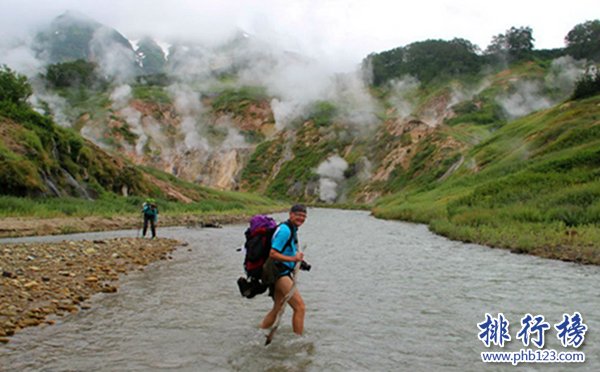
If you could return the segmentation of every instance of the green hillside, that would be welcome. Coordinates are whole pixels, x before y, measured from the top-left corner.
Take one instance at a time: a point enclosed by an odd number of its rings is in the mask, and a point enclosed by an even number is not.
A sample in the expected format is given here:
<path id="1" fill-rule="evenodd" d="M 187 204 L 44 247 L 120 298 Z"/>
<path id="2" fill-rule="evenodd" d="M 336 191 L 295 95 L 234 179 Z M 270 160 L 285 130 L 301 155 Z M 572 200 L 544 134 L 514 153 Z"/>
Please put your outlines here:
<path id="1" fill-rule="evenodd" d="M 600 263 L 600 251 L 596 248 L 600 237 L 600 113 L 600 97 L 596 96 L 585 100 L 564 103 L 551 109 L 539 112 L 507 124 L 496 131 L 488 138 L 465 153 L 461 167 L 446 180 L 412 188 L 378 200 L 374 213 L 378 217 L 416 221 L 429 224 L 433 231 L 455 239 L 509 248 L 517 252 L 525 252 L 550 257 L 592 263 Z"/>
<path id="2" fill-rule="evenodd" d="M 166 212 L 182 213 L 260 211 L 280 206 L 267 198 L 238 193 L 218 191 L 180 180 L 173 176 L 151 168 L 137 166 L 119 155 L 107 153 L 72 130 L 60 127 L 53 122 L 52 118 L 35 112 L 26 102 L 32 91 L 25 77 L 17 74 L 4 66 L 0 71 L 0 200 L 0 216 L 35 215 L 39 216 L 70 215 L 80 216 L 94 214 L 108 215 L 126 213 L 138 213 L 140 205 L 146 197 L 156 198 Z"/>

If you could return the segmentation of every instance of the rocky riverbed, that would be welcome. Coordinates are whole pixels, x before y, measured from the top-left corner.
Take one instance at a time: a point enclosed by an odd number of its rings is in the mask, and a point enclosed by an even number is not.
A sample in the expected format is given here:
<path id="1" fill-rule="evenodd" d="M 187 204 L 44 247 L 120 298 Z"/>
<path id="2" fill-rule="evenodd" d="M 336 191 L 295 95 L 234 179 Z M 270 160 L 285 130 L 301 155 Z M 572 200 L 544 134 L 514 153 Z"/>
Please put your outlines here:
<path id="1" fill-rule="evenodd" d="M 7 343 L 11 335 L 26 327 L 53 324 L 52 315 L 61 316 L 90 308 L 86 302 L 93 294 L 103 292 L 110 293 L 118 291 L 117 283 L 119 276 L 133 270 L 139 270 L 150 263 L 162 259 L 168 259 L 170 254 L 177 246 L 186 244 L 172 239 L 159 239 L 118 238 L 114 239 L 87 241 L 65 241 L 57 243 L 0 244 L 0 343 Z"/>

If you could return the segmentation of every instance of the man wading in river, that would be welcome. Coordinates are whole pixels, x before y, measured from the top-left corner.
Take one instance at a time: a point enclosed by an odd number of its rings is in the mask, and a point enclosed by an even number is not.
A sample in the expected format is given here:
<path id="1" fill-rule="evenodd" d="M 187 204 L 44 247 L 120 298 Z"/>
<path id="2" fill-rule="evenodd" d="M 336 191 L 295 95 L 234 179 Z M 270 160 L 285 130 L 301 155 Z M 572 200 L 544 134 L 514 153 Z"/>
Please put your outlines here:
<path id="1" fill-rule="evenodd" d="M 307 211 L 305 206 L 301 205 L 293 205 L 289 214 L 289 220 L 279 225 L 273 236 L 269 258 L 272 264 L 265 264 L 265 269 L 275 276 L 273 307 L 265 317 L 259 327 L 267 329 L 274 324 L 281 309 L 286 305 L 285 297 L 291 291 L 294 286 L 294 280 L 291 276 L 297 263 L 299 266 L 303 259 L 304 255 L 298 248 L 297 230 L 304 222 L 307 216 Z M 294 333 L 302 336 L 304 324 L 305 304 L 297 287 L 288 301 L 293 310 L 292 323 Z"/>

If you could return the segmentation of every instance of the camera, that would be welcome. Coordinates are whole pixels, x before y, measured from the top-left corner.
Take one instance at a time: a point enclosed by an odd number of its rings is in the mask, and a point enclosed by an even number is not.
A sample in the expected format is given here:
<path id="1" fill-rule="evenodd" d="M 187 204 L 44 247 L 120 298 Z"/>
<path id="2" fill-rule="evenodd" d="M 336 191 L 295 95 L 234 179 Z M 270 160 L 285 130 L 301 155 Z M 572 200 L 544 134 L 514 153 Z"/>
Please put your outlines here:
<path id="1" fill-rule="evenodd" d="M 312 266 L 308 263 L 306 261 L 302 260 L 300 264 L 300 270 L 306 271 L 310 271 Z"/>

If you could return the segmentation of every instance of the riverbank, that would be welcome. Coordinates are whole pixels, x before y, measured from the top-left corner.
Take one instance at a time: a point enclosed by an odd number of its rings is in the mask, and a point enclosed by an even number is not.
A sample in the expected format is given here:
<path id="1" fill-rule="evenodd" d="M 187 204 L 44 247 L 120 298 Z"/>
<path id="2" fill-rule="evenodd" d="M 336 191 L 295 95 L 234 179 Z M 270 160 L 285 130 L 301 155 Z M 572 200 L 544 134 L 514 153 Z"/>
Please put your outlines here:
<path id="1" fill-rule="evenodd" d="M 466 148 L 452 155 L 444 149 L 428 148 L 414 158 L 419 160 L 406 169 L 399 169 L 395 179 L 388 181 L 388 185 L 396 185 L 393 193 L 377 199 L 373 211 L 377 217 L 426 223 L 433 232 L 458 240 L 505 248 L 514 252 L 588 264 L 600 264 L 600 142 L 598 114 L 600 107 L 600 95 L 582 100 L 572 101 L 513 120 L 486 125 L 490 132 L 480 137 L 476 133 L 484 127 L 480 125 L 470 126 L 469 121 L 444 128 L 444 135 L 466 144 Z M 454 159 L 440 168 L 432 167 L 422 160 L 437 152 L 447 160 Z"/>
<path id="2" fill-rule="evenodd" d="M 53 316 L 62 316 L 90 308 L 86 300 L 96 293 L 112 293 L 117 291 L 119 275 L 136 270 L 143 270 L 144 266 L 156 261 L 170 258 L 169 254 L 178 246 L 185 244 L 172 239 L 157 239 L 118 238 L 114 239 L 87 241 L 65 241 L 57 243 L 5 244 L 0 246 L 0 343 L 9 342 L 9 337 L 25 327 L 54 324 Z"/>
<path id="3" fill-rule="evenodd" d="M 426 224 L 432 232 L 456 241 L 479 244 L 494 248 L 507 249 L 516 254 L 527 254 L 545 258 L 585 264 L 600 265 L 600 230 L 594 225 L 571 227 L 566 226 L 562 223 L 549 224 L 545 223 L 528 223 L 524 222 L 488 225 L 484 224 L 474 225 L 452 221 L 442 217 L 442 210 L 435 213 L 425 209 L 420 210 L 407 208 L 398 212 L 390 212 L 382 208 L 375 208 L 373 214 L 377 218 L 396 220 Z"/>
<path id="4" fill-rule="evenodd" d="M 139 215 L 130 216 L 125 215 L 121 216 L 104 217 L 100 216 L 43 218 L 25 217 L 12 217 L 2 218 L 0 229 L 0 238 L 65 234 L 84 232 L 104 231 L 126 229 L 136 229 L 141 230 L 142 221 Z M 200 215 L 182 214 L 180 215 L 163 215 L 159 216 L 158 231 L 160 227 L 173 226 L 216 226 L 224 224 L 247 222 L 251 216 L 244 214 L 212 214 Z"/>

